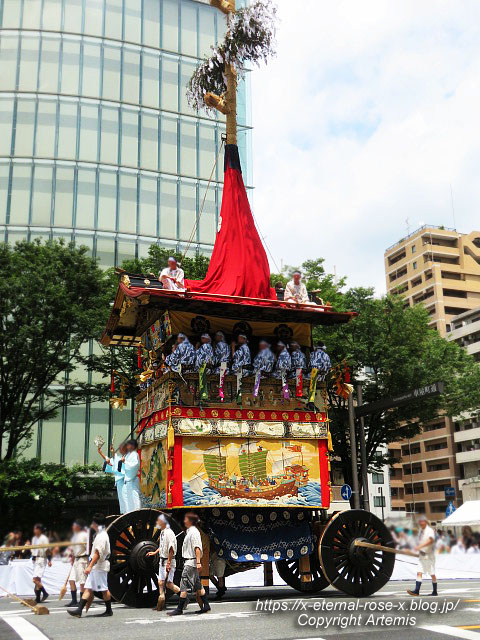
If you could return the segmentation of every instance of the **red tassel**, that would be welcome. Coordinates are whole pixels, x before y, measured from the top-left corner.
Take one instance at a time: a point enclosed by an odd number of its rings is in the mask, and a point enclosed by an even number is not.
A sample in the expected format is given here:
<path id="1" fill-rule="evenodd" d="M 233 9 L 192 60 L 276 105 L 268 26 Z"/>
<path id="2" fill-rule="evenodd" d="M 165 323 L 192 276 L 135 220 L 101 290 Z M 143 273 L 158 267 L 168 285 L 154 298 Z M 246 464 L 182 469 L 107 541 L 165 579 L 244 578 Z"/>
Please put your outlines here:
<path id="1" fill-rule="evenodd" d="M 112 394 L 113 393 L 115 392 L 115 377 L 114 373 L 112 373 L 111 378 L 111 386 L 110 390 Z"/>
<path id="2" fill-rule="evenodd" d="M 140 344 L 138 347 L 138 355 L 137 364 L 138 368 L 142 368 L 142 357 L 141 359 L 142 353 L 142 348 Z"/>
<path id="3" fill-rule="evenodd" d="M 347 365 L 347 363 L 345 360 L 345 383 L 350 383 L 350 374 L 349 369 Z"/>

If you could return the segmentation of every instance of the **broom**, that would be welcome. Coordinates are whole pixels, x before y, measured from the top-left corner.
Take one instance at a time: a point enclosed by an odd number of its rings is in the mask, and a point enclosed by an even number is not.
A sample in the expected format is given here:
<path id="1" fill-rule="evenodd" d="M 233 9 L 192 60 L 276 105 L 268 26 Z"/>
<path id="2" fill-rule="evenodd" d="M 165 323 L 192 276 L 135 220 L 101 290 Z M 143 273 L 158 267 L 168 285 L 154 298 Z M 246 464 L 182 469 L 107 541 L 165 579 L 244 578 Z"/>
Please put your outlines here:
<path id="1" fill-rule="evenodd" d="M 61 589 L 59 595 L 59 601 L 61 601 L 65 595 L 66 593 L 67 588 L 67 584 L 70 578 L 71 573 L 73 568 L 73 565 L 71 565 L 70 570 L 64 584 Z"/>
<path id="2" fill-rule="evenodd" d="M 33 606 L 27 601 L 22 599 L 6 590 L 4 587 L 0 586 L 0 590 L 1 589 L 9 596 L 15 599 L 25 606 L 29 608 L 33 611 L 35 615 L 49 615 L 49 609 L 45 606 L 38 604 Z"/>

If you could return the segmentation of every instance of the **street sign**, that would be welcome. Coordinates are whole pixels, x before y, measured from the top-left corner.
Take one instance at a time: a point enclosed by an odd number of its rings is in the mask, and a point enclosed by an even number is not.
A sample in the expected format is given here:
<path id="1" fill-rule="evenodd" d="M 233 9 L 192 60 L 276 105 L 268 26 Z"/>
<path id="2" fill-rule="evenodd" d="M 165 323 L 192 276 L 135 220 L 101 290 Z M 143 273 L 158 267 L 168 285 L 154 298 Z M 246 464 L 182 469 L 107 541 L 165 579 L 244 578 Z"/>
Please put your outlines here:
<path id="1" fill-rule="evenodd" d="M 444 393 L 444 382 L 435 382 L 435 383 L 407 391 L 399 395 L 382 399 L 368 404 L 357 406 L 355 409 L 355 415 L 357 418 L 396 407 L 427 397 Z"/>
<path id="2" fill-rule="evenodd" d="M 446 500 L 448 498 L 455 498 L 456 495 L 454 487 L 445 487 L 444 491 Z"/>
<path id="3" fill-rule="evenodd" d="M 454 513 L 454 512 L 456 509 L 452 502 L 449 502 L 449 503 L 446 510 L 446 515 L 447 517 Z"/>
<path id="4" fill-rule="evenodd" d="M 341 489 L 341 495 L 344 501 L 349 501 L 352 495 L 352 489 L 349 484 L 344 484 Z"/>

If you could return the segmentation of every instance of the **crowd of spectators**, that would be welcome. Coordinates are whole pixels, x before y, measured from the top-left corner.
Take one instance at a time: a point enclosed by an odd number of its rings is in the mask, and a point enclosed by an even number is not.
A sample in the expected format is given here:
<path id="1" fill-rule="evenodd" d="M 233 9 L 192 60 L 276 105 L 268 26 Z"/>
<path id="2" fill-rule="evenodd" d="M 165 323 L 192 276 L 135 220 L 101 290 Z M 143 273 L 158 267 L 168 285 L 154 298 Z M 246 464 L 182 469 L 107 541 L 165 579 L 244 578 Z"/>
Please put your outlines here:
<path id="1" fill-rule="evenodd" d="M 464 526 L 461 530 L 461 534 L 457 537 L 451 529 L 445 530 L 441 530 L 432 525 L 435 532 L 435 552 L 438 554 L 450 553 L 455 554 L 463 554 L 480 553 L 480 532 L 474 532 L 470 526 Z M 394 540 L 397 549 L 408 549 L 413 550 L 416 546 L 418 532 L 416 528 L 390 526 L 390 531 Z"/>
<path id="2" fill-rule="evenodd" d="M 6 547 L 14 547 L 27 545 L 31 545 L 31 537 L 19 530 L 16 530 L 8 533 L 4 538 L 1 546 Z M 7 551 L 7 550 L 0 553 L 0 565 L 5 565 L 16 559 L 27 559 L 31 558 L 31 552 L 28 550 Z M 52 550 L 52 558 L 62 559 L 68 557 L 68 549 L 63 549 L 59 547 L 54 547 Z M 60 537 L 56 531 L 50 530 L 46 534 L 50 542 L 54 543 L 60 541 Z"/>

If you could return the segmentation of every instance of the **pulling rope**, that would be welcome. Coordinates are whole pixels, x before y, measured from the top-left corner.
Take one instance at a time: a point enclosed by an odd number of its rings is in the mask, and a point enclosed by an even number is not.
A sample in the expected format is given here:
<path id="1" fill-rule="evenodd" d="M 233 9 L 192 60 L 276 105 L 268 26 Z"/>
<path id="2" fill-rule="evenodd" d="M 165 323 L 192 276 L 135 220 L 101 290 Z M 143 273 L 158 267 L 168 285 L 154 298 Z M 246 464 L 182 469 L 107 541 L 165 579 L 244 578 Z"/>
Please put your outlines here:
<path id="1" fill-rule="evenodd" d="M 197 218 L 190 236 L 186 247 L 182 255 L 181 261 L 182 263 L 192 243 L 198 227 L 201 216 L 203 212 L 207 194 L 218 162 L 218 159 L 222 150 L 224 144 L 224 140 L 222 138 L 220 146 L 215 159 L 205 192 L 199 212 Z"/>

